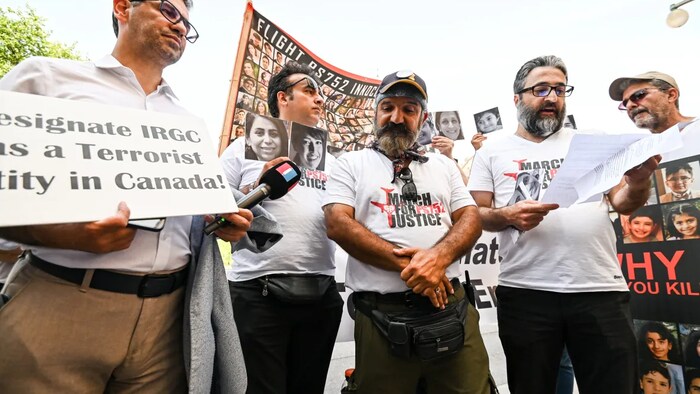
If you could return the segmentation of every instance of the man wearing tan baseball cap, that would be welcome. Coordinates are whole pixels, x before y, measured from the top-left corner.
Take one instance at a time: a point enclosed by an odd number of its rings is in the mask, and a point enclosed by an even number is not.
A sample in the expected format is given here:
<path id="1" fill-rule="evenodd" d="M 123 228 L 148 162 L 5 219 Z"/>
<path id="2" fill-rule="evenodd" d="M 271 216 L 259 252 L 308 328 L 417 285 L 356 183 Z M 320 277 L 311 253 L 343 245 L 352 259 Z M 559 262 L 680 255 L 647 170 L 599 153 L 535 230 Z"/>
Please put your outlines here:
<path id="1" fill-rule="evenodd" d="M 677 124 L 684 126 L 695 118 L 682 115 L 679 110 L 679 102 L 680 90 L 675 79 L 667 74 L 655 71 L 651 71 L 631 77 L 621 77 L 612 82 L 609 89 L 609 96 L 616 101 L 620 101 L 619 110 L 626 110 L 629 117 L 639 128 L 645 128 L 654 133 L 659 133 Z"/>

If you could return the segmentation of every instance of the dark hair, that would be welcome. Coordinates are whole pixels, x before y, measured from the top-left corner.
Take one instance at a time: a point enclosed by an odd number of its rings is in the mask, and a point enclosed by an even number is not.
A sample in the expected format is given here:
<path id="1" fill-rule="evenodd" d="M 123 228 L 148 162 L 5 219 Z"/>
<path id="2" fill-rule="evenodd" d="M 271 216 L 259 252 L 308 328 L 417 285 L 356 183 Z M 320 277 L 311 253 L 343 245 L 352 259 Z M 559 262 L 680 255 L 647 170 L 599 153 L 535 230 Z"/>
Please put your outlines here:
<path id="1" fill-rule="evenodd" d="M 671 378 L 670 374 L 666 365 L 654 360 L 642 360 L 639 364 L 639 372 L 640 382 L 644 376 L 650 373 L 655 372 L 659 373 L 667 379 L 670 387 L 671 383 Z"/>
<path id="2" fill-rule="evenodd" d="M 667 341 L 672 346 L 668 353 L 668 360 L 662 360 L 677 364 L 681 363 L 676 339 L 665 325 L 659 322 L 651 321 L 653 322 L 648 322 L 641 327 L 638 337 L 639 358 L 650 360 L 656 360 L 646 344 L 646 338 L 648 333 L 657 333 L 663 339 Z"/>
<path id="3" fill-rule="evenodd" d="M 281 91 L 289 84 L 288 77 L 294 74 L 305 74 L 316 80 L 313 69 L 312 69 L 307 65 L 290 61 L 276 74 L 270 79 L 268 86 L 268 96 L 267 100 L 270 113 L 272 117 L 278 118 L 279 116 L 277 93 Z M 293 94 L 290 90 L 289 94 L 291 99 L 293 98 Z"/>
<path id="4" fill-rule="evenodd" d="M 630 221 L 638 217 L 647 217 L 651 219 L 657 226 L 660 222 L 658 209 L 653 206 L 642 206 L 631 214 L 629 217 Z"/>
<path id="5" fill-rule="evenodd" d="M 563 72 L 563 73 L 568 83 L 568 73 L 564 62 L 558 57 L 551 55 L 547 56 L 541 56 L 530 60 L 523 64 L 517 73 L 513 84 L 514 94 L 524 89 L 525 80 L 532 70 L 539 67 L 553 67 L 558 69 Z"/>
<path id="6" fill-rule="evenodd" d="M 288 138 L 286 128 L 284 122 L 281 120 L 255 114 L 249 111 L 246 116 L 246 121 L 245 136 L 246 140 L 250 137 L 250 133 L 252 129 L 252 126 L 256 118 L 261 117 L 270 120 L 275 126 L 280 134 L 280 137 L 282 141 L 281 151 L 280 156 L 288 156 L 288 148 L 287 144 Z M 258 160 L 259 159 L 251 147 L 246 142 L 245 153 L 245 159 Z"/>
<path id="7" fill-rule="evenodd" d="M 436 112 L 435 115 L 435 125 L 441 136 L 444 136 L 444 134 L 440 127 L 440 121 L 443 116 L 443 114 L 450 113 L 454 113 L 457 118 L 457 119 L 460 124 L 460 131 L 458 137 L 463 136 L 461 128 L 461 120 L 458 111 L 444 111 L 440 112 Z"/>
<path id="8" fill-rule="evenodd" d="M 670 208 L 666 216 L 666 226 L 668 230 L 670 236 L 680 238 L 684 237 L 676 228 L 673 222 L 674 217 L 680 215 L 685 214 L 693 217 L 697 219 L 699 224 L 698 228 L 696 230 L 696 235 L 700 234 L 700 211 L 697 207 L 692 204 L 688 203 L 681 203 Z"/>
<path id="9" fill-rule="evenodd" d="M 700 369 L 687 369 L 686 371 L 685 380 L 685 384 L 687 391 L 690 388 L 692 381 L 696 379 L 700 379 Z"/>
<path id="10" fill-rule="evenodd" d="M 682 163 L 678 164 L 670 165 L 666 168 L 665 175 L 666 179 L 669 175 L 677 173 L 683 170 L 687 171 L 690 175 L 693 175 L 693 170 L 689 163 Z"/>
<path id="11" fill-rule="evenodd" d="M 293 160 L 297 163 L 299 163 L 299 156 L 302 151 L 303 140 L 305 136 L 309 136 L 315 139 L 323 141 L 324 147 L 326 144 L 327 133 L 323 130 L 311 127 L 305 127 L 305 132 L 293 132 L 291 138 L 291 144 L 295 152 L 295 156 Z M 322 153 L 322 157 L 317 167 L 319 169 L 325 169 L 325 148 Z"/>
<path id="12" fill-rule="evenodd" d="M 112 26 L 116 37 L 118 37 L 118 21 L 114 14 L 113 10 L 111 15 L 112 19 Z M 188 10 L 193 6 L 192 1 L 193 0 L 183 0 L 183 2 Z M 140 3 L 144 1 L 145 0 L 132 0 L 129 2 L 134 3 Z"/>
<path id="13" fill-rule="evenodd" d="M 700 329 L 696 329 L 691 331 L 686 340 L 685 347 L 685 361 L 688 366 L 691 366 L 696 368 L 700 368 L 700 355 L 698 355 L 697 347 L 700 340 Z M 697 376 L 700 377 L 700 375 Z"/>

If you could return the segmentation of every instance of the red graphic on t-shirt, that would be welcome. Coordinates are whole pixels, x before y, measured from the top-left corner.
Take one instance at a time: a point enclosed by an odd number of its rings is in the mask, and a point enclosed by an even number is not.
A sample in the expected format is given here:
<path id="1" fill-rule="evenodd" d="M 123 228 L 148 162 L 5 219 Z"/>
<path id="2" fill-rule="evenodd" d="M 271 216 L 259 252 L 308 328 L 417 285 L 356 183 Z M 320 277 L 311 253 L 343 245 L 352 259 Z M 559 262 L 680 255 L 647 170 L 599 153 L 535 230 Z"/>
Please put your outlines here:
<path id="1" fill-rule="evenodd" d="M 370 201 L 372 204 L 380 208 L 382 213 L 386 213 L 388 221 L 390 227 L 393 227 L 393 215 L 396 210 L 396 206 L 391 204 L 390 198 L 390 194 L 394 189 L 381 188 L 385 193 L 386 199 L 386 203 L 382 203 L 373 201 Z"/>
<path id="2" fill-rule="evenodd" d="M 440 215 L 446 213 L 446 209 L 441 201 L 437 201 L 433 202 L 430 193 L 418 194 L 416 201 L 405 200 L 400 193 L 394 192 L 395 188 L 380 188 L 384 191 L 385 197 L 385 202 L 370 201 L 371 204 L 379 208 L 383 214 L 386 214 L 388 226 L 392 228 L 436 226 L 442 225 Z"/>

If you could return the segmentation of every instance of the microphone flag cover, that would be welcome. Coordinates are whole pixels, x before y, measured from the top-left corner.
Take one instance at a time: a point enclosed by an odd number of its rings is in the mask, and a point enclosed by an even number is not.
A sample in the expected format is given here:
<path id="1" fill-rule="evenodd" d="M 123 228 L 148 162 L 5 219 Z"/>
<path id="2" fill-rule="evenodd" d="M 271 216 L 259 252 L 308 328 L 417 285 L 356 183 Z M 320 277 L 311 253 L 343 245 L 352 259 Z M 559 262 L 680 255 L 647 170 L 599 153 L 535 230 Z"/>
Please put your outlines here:
<path id="1" fill-rule="evenodd" d="M 301 172 L 297 165 L 291 161 L 284 161 L 267 171 L 262 177 L 260 181 L 260 185 L 264 183 L 270 185 L 270 190 L 269 199 L 276 199 L 283 196 L 297 184 L 301 177 Z"/>

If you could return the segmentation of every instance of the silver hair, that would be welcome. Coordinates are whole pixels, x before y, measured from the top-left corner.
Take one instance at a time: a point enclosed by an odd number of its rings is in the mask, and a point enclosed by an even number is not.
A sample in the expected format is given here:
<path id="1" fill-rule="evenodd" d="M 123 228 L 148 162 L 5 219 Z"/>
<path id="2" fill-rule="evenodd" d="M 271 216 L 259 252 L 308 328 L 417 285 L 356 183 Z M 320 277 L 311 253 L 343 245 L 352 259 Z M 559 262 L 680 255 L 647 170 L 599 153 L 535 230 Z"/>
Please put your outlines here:
<path id="1" fill-rule="evenodd" d="M 551 55 L 547 56 L 541 56 L 530 60 L 523 64 L 517 73 L 513 85 L 514 93 L 517 93 L 525 88 L 525 80 L 533 69 L 540 67 L 553 67 L 559 69 L 564 75 L 568 84 L 568 73 L 565 65 L 561 58 Z"/>

